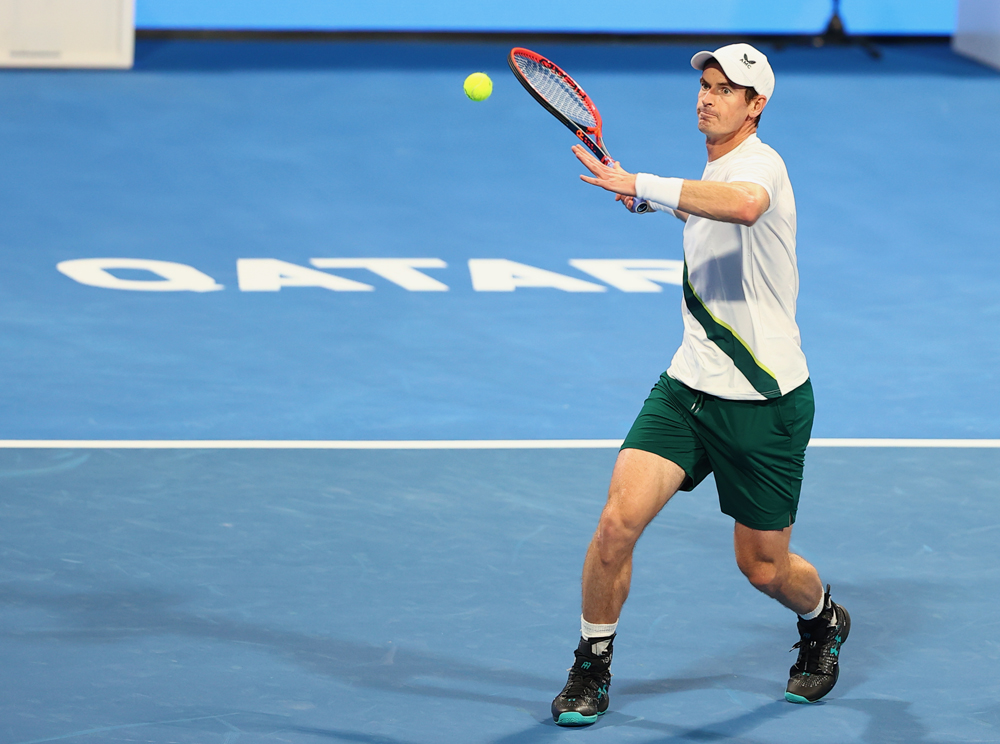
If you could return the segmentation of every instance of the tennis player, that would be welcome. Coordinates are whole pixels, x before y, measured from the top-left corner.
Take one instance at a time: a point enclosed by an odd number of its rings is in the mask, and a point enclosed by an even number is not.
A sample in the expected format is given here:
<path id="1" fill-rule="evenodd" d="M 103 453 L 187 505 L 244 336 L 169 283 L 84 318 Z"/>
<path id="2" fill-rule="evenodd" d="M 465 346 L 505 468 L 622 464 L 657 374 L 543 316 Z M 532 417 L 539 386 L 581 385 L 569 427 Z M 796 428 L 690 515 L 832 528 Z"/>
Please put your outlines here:
<path id="1" fill-rule="evenodd" d="M 655 211 L 667 212 L 684 221 L 683 336 L 680 348 L 646 400 L 618 455 L 606 504 L 585 559 L 582 583 L 582 634 L 566 686 L 551 704 L 558 725 L 588 725 L 607 709 L 614 639 L 620 612 L 629 592 L 633 549 L 642 532 L 678 490 L 689 491 L 714 471 L 721 511 L 734 519 L 735 562 L 752 585 L 798 614 L 799 650 L 784 696 L 790 703 L 816 702 L 828 694 L 838 680 L 840 647 L 850 632 L 850 615 L 825 592 L 816 568 L 789 549 L 814 411 L 813 395 L 795 316 L 798 282 L 795 248 L 796 212 L 793 192 L 782 158 L 757 137 L 758 122 L 774 90 L 774 74 L 765 55 L 748 44 L 735 44 L 693 55 L 691 66 L 701 72 L 697 109 L 698 128 L 706 137 L 708 161 L 701 180 L 665 178 L 603 165 L 580 144 L 572 149 L 591 174 L 581 179 L 612 192 L 630 208 L 635 197 L 646 199 Z"/>

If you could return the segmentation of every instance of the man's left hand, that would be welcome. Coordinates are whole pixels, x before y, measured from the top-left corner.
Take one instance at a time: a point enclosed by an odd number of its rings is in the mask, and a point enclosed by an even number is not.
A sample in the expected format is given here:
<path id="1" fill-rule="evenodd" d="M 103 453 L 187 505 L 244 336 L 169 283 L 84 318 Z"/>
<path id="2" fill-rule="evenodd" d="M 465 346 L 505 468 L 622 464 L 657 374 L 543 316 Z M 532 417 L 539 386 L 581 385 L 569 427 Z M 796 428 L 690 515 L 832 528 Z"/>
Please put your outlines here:
<path id="1" fill-rule="evenodd" d="M 591 172 L 592 176 L 580 176 L 581 180 L 617 194 L 627 196 L 636 196 L 635 183 L 636 176 L 625 171 L 616 160 L 612 166 L 605 165 L 597 159 L 582 145 L 574 145 L 572 150 L 581 163 Z"/>

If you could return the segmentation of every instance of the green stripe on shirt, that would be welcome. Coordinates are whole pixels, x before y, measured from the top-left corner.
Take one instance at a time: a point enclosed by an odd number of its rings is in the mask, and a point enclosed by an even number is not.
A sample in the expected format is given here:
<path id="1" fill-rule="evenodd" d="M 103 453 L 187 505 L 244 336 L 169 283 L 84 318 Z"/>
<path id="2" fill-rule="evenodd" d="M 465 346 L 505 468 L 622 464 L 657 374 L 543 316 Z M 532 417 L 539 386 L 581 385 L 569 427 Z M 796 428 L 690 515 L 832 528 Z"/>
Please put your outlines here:
<path id="1" fill-rule="evenodd" d="M 685 303 L 691 313 L 704 329 L 709 339 L 719 347 L 733 362 L 736 367 L 746 378 L 755 390 L 766 398 L 776 398 L 782 395 L 775 375 L 756 358 L 749 346 L 729 325 L 714 316 L 695 291 L 689 279 L 686 259 L 683 270 L 683 288 Z"/>

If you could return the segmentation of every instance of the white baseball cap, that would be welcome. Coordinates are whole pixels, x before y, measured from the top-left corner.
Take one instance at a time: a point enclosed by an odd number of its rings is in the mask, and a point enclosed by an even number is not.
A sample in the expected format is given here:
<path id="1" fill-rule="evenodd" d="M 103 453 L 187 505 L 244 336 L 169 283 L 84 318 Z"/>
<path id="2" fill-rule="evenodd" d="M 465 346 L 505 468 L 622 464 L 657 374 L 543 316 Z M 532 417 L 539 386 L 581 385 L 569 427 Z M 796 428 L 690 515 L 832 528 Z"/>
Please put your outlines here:
<path id="1" fill-rule="evenodd" d="M 703 70 L 709 61 L 713 59 L 718 62 L 728 79 L 737 85 L 754 88 L 758 93 L 770 100 L 773 92 L 775 80 L 773 71 L 765 55 L 751 45 L 743 43 L 736 43 L 719 48 L 713 52 L 700 51 L 691 58 L 691 66 L 697 70 Z"/>

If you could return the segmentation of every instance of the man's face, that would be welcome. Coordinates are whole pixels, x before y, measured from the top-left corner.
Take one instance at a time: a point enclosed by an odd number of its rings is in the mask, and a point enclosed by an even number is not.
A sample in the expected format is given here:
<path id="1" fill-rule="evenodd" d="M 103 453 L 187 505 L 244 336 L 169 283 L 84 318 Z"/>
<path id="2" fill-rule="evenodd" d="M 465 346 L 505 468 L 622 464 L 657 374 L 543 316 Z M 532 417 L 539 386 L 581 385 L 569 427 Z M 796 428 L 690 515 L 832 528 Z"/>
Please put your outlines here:
<path id="1" fill-rule="evenodd" d="M 697 102 L 698 125 L 699 130 L 710 138 L 726 135 L 737 131 L 743 126 L 751 112 L 752 105 L 746 102 L 745 87 L 733 84 L 725 75 L 717 62 L 711 61 L 702 72 L 701 87 Z"/>

